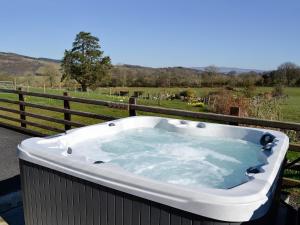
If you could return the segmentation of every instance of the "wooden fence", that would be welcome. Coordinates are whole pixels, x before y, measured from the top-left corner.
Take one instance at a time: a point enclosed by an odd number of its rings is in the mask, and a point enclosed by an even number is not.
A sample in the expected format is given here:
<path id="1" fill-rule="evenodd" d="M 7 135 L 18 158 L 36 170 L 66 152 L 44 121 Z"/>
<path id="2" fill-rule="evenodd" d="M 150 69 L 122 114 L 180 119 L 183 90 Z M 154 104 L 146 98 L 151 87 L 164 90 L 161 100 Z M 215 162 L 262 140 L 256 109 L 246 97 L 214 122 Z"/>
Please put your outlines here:
<path id="1" fill-rule="evenodd" d="M 62 95 L 57 95 L 24 91 L 19 88 L 16 90 L 0 89 L 0 92 L 14 94 L 18 96 L 18 100 L 13 100 L 5 98 L 0 98 L 0 102 L 18 105 L 19 110 L 2 106 L 0 104 L 0 111 L 2 111 L 17 114 L 19 118 L 0 114 L 0 118 L 2 119 L 19 123 L 19 126 L 4 122 L 0 122 L 0 125 L 24 132 L 28 133 L 35 136 L 45 136 L 45 134 L 29 128 L 27 126 L 35 127 L 54 132 L 60 133 L 73 128 L 85 126 L 86 125 L 79 122 L 72 121 L 72 115 L 96 119 L 107 121 L 117 119 L 116 117 L 71 109 L 71 102 L 86 104 L 97 106 L 103 106 L 128 111 L 128 116 L 136 116 L 138 111 L 147 112 L 162 115 L 168 115 L 206 120 L 237 125 L 242 124 L 247 125 L 286 130 L 300 131 L 300 123 L 294 123 L 278 121 L 264 120 L 253 118 L 238 117 L 238 110 L 233 108 L 232 113 L 234 115 L 224 115 L 211 113 L 197 112 L 175 109 L 142 105 L 137 104 L 136 98 L 129 98 L 129 103 L 119 103 L 101 100 L 87 99 L 68 96 L 67 91 Z M 52 99 L 61 100 L 63 104 L 61 108 L 52 106 L 28 102 L 27 103 L 24 96 L 29 96 Z M 56 118 L 26 111 L 27 107 L 45 110 L 63 114 L 63 119 Z M 286 169 L 300 173 L 300 156 L 296 160 L 286 163 Z M 30 117 L 55 123 L 64 125 L 64 129 L 26 120 Z M 294 144 L 290 144 L 289 151 L 300 152 L 300 145 Z M 285 178 L 285 180 L 299 186 L 300 184 L 299 180 Z"/>

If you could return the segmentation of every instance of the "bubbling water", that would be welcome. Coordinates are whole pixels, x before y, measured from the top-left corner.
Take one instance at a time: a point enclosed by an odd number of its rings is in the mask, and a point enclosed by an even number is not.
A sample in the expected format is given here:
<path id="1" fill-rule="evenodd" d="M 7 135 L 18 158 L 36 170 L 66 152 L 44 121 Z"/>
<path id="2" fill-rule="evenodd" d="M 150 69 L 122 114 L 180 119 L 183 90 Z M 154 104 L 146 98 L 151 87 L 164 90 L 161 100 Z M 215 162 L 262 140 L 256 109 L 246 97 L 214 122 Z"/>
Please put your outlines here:
<path id="1" fill-rule="evenodd" d="M 261 150 L 261 146 L 244 140 L 202 136 L 194 136 L 168 131 L 164 129 L 154 128 L 141 128 L 139 129 L 132 129 L 104 139 L 91 140 L 85 143 L 81 147 L 89 161 L 99 160 L 116 164 L 125 170 L 141 176 L 178 185 L 190 186 L 195 188 L 199 187 L 203 187 L 227 189 L 245 182 L 249 179 L 245 173 L 247 168 L 260 164 L 266 163 Z"/>

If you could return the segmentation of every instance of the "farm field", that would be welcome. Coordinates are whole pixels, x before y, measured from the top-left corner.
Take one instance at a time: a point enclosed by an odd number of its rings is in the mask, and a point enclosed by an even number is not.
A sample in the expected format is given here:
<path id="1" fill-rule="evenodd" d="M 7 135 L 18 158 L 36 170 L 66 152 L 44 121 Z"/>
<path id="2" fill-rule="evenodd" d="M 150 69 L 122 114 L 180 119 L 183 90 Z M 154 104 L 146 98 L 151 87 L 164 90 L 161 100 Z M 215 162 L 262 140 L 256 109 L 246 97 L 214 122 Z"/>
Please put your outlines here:
<path id="1" fill-rule="evenodd" d="M 119 102 L 128 102 L 128 97 L 117 96 L 113 94 L 123 90 L 129 91 L 129 95 L 133 95 L 133 91 L 142 91 L 144 92 L 143 96 L 147 96 L 148 94 L 153 97 L 157 96 L 164 94 L 175 94 L 186 89 L 184 88 L 160 88 L 138 87 L 134 87 L 124 88 L 118 87 L 116 88 L 100 88 L 95 91 L 90 91 L 85 93 L 76 91 L 68 91 L 70 96 L 85 98 L 98 99 Z M 284 93 L 288 96 L 285 101 L 281 102 L 282 114 L 282 120 L 292 122 L 300 122 L 300 87 L 289 87 L 284 89 Z M 157 106 L 195 111 L 203 111 L 202 108 L 192 106 L 180 100 L 161 100 L 145 99 L 139 98 L 137 103 L 141 104 Z M 221 88 L 189 88 L 197 93 L 197 96 L 204 96 L 211 92 L 217 90 Z M 258 94 L 259 93 L 271 92 L 273 88 L 269 87 L 258 87 L 255 92 Z M 62 95 L 64 91 L 56 89 L 46 89 L 46 93 Z M 35 92 L 44 92 L 43 88 L 25 88 L 23 89 Z M 48 102 L 44 98 L 45 104 L 50 102 Z M 40 101 L 44 99 L 42 99 L 40 99 L 39 103 L 43 103 Z M 4 93 L 0 93 L 1 97 Z"/>
<path id="2" fill-rule="evenodd" d="M 191 105 L 186 102 L 177 99 L 173 100 L 159 100 L 158 96 L 164 94 L 175 94 L 185 89 L 183 88 L 137 88 L 100 88 L 95 91 L 84 92 L 72 91 L 68 91 L 70 96 L 85 98 L 96 99 L 128 103 L 128 96 L 123 96 L 125 97 L 113 95 L 121 90 L 129 91 L 129 95 L 132 95 L 134 91 L 143 91 L 144 96 L 151 95 L 151 99 L 138 98 L 138 104 L 157 106 L 195 111 L 205 111 L 205 108 L 197 107 Z M 288 96 L 286 100 L 281 103 L 282 111 L 282 121 L 296 122 L 300 123 L 300 88 L 286 88 L 284 93 Z M 71 108 L 77 110 L 90 112 L 107 115 L 118 117 L 124 117 L 128 116 L 128 112 L 126 110 L 122 110 L 99 106 L 95 106 L 81 103 L 71 103 Z M 63 107 L 63 102 L 60 100 L 49 99 L 36 97 L 26 96 L 26 101 L 28 102 L 59 107 Z M 63 119 L 63 113 L 54 112 L 33 108 L 27 107 L 25 111 L 53 117 Z M 49 94 L 63 95 L 64 90 L 36 88 L 24 88 L 24 90 L 35 92 L 45 92 Z M 73 115 L 71 120 L 85 124 L 92 124 L 102 122 L 100 120 L 82 117 Z M 63 125 L 58 124 L 48 121 L 40 120 L 35 118 L 27 117 L 28 121 L 36 122 L 63 129 Z M 192 88 L 197 94 L 197 96 L 204 96 L 212 91 L 216 91 L 219 88 Z M 0 98 L 4 98 L 13 100 L 17 100 L 18 96 L 16 94 L 0 93 Z M 256 89 L 257 93 L 271 92 L 272 88 L 262 87 Z M 0 102 L 0 106 L 18 109 L 18 105 Z M 4 115 L 18 118 L 17 114 L 6 112 L 0 110 L 0 115 Z M 43 130 L 39 128 L 28 126 L 31 129 L 44 133 L 53 134 L 53 132 Z M 295 152 L 289 153 L 289 157 L 294 158 L 298 156 Z M 151 115 L 150 113 L 138 112 L 139 115 Z M 0 118 L 0 122 L 8 122 L 8 121 Z M 15 122 L 9 122 L 12 124 L 19 126 L 19 124 Z"/>
<path id="3" fill-rule="evenodd" d="M 113 94 L 121 90 L 129 91 L 129 95 L 132 95 L 134 91 L 143 91 L 143 96 L 149 95 L 153 97 L 149 99 L 138 98 L 138 104 L 157 106 L 195 111 L 205 111 L 205 108 L 197 107 L 191 105 L 186 102 L 177 99 L 171 100 L 159 100 L 159 94 L 175 94 L 185 89 L 183 88 L 139 88 L 100 88 L 95 91 L 84 92 L 72 91 L 68 91 L 70 96 L 85 98 L 106 100 L 109 101 L 128 103 L 128 96 L 118 96 Z M 285 93 L 288 97 L 281 103 L 282 113 L 282 121 L 296 122 L 300 123 L 300 88 L 286 88 Z M 98 107 L 77 103 L 72 103 L 71 108 L 84 111 L 110 115 L 118 117 L 123 117 L 127 116 L 127 112 L 121 110 L 104 107 Z M 50 99 L 26 96 L 26 101 L 41 104 L 62 107 L 62 101 Z M 36 88 L 24 88 L 24 90 L 35 92 L 45 92 L 49 94 L 63 95 L 64 90 Z M 218 88 L 189 88 L 196 92 L 198 96 L 205 96 L 210 92 L 218 90 Z M 0 98 L 4 98 L 16 100 L 18 95 L 6 93 L 0 93 Z M 260 87 L 256 89 L 257 93 L 271 92 L 272 88 L 266 87 Z M 83 118 L 77 118 L 74 116 L 74 120 L 80 119 L 84 123 L 90 124 L 96 122 L 96 121 Z M 44 113 L 44 111 L 39 109 L 33 109 L 27 108 L 28 110 L 36 113 L 40 112 Z M 50 112 L 53 117 L 62 116 L 61 113 Z M 1 106 L 17 107 L 16 106 L 6 103 L 0 103 Z"/>

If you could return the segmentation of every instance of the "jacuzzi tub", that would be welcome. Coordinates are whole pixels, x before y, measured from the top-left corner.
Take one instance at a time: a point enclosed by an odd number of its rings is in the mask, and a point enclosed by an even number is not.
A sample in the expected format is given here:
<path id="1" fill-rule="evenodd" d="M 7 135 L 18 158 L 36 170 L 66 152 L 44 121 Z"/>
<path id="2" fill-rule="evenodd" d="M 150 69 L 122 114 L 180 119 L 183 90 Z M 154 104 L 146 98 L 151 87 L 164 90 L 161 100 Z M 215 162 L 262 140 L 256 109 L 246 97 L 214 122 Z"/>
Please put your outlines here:
<path id="1" fill-rule="evenodd" d="M 201 224 L 201 222 L 218 222 L 222 224 L 227 224 L 248 222 L 254 224 L 258 221 L 270 221 L 270 210 L 279 183 L 282 165 L 289 143 L 288 137 L 283 133 L 276 131 L 173 119 L 140 116 L 126 118 L 68 131 L 67 133 L 45 138 L 31 138 L 22 142 L 18 147 L 26 225 L 55 224 L 126 224 L 130 225 L 141 224 Z M 154 142 L 161 148 L 160 140 L 156 141 L 148 138 L 144 143 L 143 138 L 147 133 L 136 136 L 133 142 L 125 143 L 127 138 L 140 132 L 147 132 L 157 129 L 164 135 L 176 135 L 175 142 L 180 141 L 180 145 L 172 145 L 172 149 L 166 152 L 157 159 L 145 169 L 142 165 L 150 160 L 141 151 L 143 158 L 139 158 L 130 148 L 141 150 Z M 205 140 L 237 141 L 250 151 L 255 151 L 248 146 L 259 146 L 254 155 L 259 164 L 252 165 L 250 157 L 246 161 L 239 158 L 240 154 L 228 156 L 222 154 L 222 148 L 216 146 L 217 152 L 202 154 L 200 139 Z M 190 163 L 194 163 L 193 169 L 203 174 L 190 181 L 189 176 L 194 175 L 185 171 Z M 156 170 L 152 170 L 158 161 L 164 165 L 164 171 L 168 171 L 168 165 L 172 165 L 167 175 L 163 176 Z M 205 173 L 209 174 L 211 168 L 215 169 L 212 174 L 223 170 L 218 169 L 223 166 L 228 173 L 216 179 L 217 175 L 206 178 Z M 188 145 L 195 139 L 196 155 L 191 155 L 191 151 L 183 146 Z M 233 168 L 225 167 L 225 163 L 239 165 Z M 272 137 L 267 143 L 263 143 L 262 137 Z M 115 143 L 123 139 L 123 144 L 116 145 L 119 149 L 114 149 Z M 125 154 L 122 149 L 126 143 L 129 155 Z M 183 179 L 173 180 L 169 177 L 176 177 L 184 175 Z M 212 160 L 202 166 L 202 156 L 204 160 Z M 176 160 L 183 160 L 174 165 L 174 150 Z M 238 174 L 238 178 L 232 177 L 230 173 Z M 163 135 L 161 141 L 166 141 Z M 131 166 L 133 160 L 136 166 Z M 216 166 L 210 163 L 216 161 Z M 167 163 L 161 159 L 168 159 Z M 103 148 L 97 147 L 100 143 Z"/>

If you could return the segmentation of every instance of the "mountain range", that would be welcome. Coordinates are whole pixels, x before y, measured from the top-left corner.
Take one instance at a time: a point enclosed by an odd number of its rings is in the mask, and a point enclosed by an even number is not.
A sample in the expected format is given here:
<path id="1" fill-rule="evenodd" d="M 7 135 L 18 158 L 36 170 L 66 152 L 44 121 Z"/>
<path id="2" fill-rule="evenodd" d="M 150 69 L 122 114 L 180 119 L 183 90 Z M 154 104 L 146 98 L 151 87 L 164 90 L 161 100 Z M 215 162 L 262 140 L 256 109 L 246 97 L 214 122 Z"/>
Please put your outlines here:
<path id="1" fill-rule="evenodd" d="M 56 70 L 59 70 L 60 65 L 60 61 L 58 60 L 46 58 L 38 58 L 27 56 L 21 55 L 14 53 L 0 52 L 0 74 L 13 75 L 17 75 L 21 76 L 28 75 L 37 75 L 41 74 L 48 68 L 52 68 Z"/>
<path id="2" fill-rule="evenodd" d="M 25 76 L 23 75 L 39 75 L 44 73 L 47 68 L 51 68 L 58 71 L 60 67 L 60 60 L 47 58 L 37 58 L 18 54 L 14 53 L 4 52 L 0 52 L 0 74 Z M 224 73 L 228 73 L 234 71 L 238 74 L 244 73 L 252 71 L 259 73 L 264 72 L 263 70 L 251 69 L 238 68 L 230 67 L 217 67 L 218 71 Z M 145 67 L 136 65 L 116 65 L 120 68 L 125 67 L 127 68 L 150 69 L 149 67 Z M 179 67 L 173 67 L 174 69 L 179 68 L 195 70 L 200 71 L 204 71 L 206 67 L 193 67 L 189 68 Z M 150 68 L 153 70 L 157 69 L 159 70 L 164 68 Z M 172 67 L 168 67 L 168 69 L 172 69 Z"/>
<path id="3" fill-rule="evenodd" d="M 246 73 L 250 72 L 254 72 L 259 73 L 265 72 L 265 70 L 253 69 L 240 68 L 234 67 L 217 67 L 217 68 L 219 72 L 227 74 L 228 73 L 233 71 L 237 73 L 238 74 Z M 208 67 L 192 67 L 192 68 L 202 71 L 203 71 Z"/>

